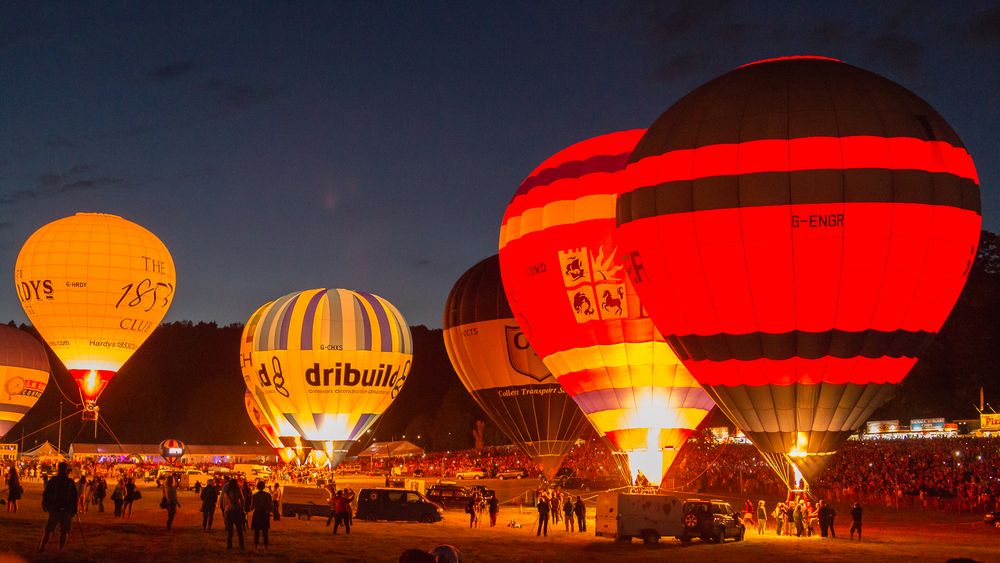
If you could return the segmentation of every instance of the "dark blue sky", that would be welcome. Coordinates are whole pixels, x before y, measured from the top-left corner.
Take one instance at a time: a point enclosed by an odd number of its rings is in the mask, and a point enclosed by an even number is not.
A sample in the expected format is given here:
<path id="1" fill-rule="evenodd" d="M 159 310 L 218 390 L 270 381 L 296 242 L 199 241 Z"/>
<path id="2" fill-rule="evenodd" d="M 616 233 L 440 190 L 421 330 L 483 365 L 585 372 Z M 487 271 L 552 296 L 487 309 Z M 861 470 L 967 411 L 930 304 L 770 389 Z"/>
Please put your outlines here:
<path id="1" fill-rule="evenodd" d="M 878 72 L 912 89 L 935 106 L 962 136 L 980 169 L 986 229 L 1000 230 L 1000 198 L 993 188 L 1000 179 L 1000 5 L 993 3 L 938 3 L 909 1 L 870 7 L 860 3 L 805 3 L 791 10 L 782 2 L 566 2 L 401 2 L 301 3 L 210 2 L 3 3 L 0 15 L 0 260 L 10 280 L 19 245 L 41 224 L 78 211 L 114 212 L 149 228 L 169 246 L 176 262 L 179 289 L 168 318 L 242 323 L 260 303 L 293 290 L 322 286 L 368 290 L 393 301 L 410 323 L 439 327 L 446 293 L 465 269 L 495 251 L 502 211 L 522 178 L 551 153 L 592 135 L 648 125 L 683 94 L 719 74 L 752 60 L 791 54 L 824 54 Z M 0 293 L 0 319 L 25 320 L 12 284 Z"/>

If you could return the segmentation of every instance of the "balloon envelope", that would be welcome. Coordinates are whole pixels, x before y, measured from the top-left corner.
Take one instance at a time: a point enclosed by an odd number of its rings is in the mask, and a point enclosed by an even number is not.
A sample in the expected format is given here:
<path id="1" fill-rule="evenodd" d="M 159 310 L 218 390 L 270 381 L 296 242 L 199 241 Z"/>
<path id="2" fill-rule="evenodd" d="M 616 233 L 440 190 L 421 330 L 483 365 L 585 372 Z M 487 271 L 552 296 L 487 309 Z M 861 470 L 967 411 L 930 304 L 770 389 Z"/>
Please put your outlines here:
<path id="1" fill-rule="evenodd" d="M 446 303 L 443 323 L 445 344 L 451 362 L 465 387 L 502 432 L 524 450 L 539 466 L 547 478 L 553 478 L 565 456 L 588 423 L 583 413 L 562 388 L 533 350 L 514 319 L 501 283 L 498 257 L 494 255 L 478 263 L 464 273 L 451 290 Z"/>
<path id="2" fill-rule="evenodd" d="M 272 302 L 268 302 L 260 307 L 253 313 L 244 327 L 240 342 L 240 356 L 241 370 L 247 389 L 245 404 L 249 415 L 255 426 L 265 439 L 276 451 L 283 461 L 287 463 L 296 458 L 304 448 L 298 433 L 281 413 L 266 398 L 259 384 L 260 379 L 253 363 L 252 355 L 254 335 L 257 325 Z"/>
<path id="3" fill-rule="evenodd" d="M 94 401 L 123 364 L 148 337 L 163 318 L 172 301 L 176 283 L 174 264 L 166 247 L 156 236 L 141 226 L 114 215 L 90 213 L 79 213 L 45 225 L 32 234 L 23 245 L 15 264 L 15 281 L 20 302 L 31 322 L 74 377 L 85 400 Z"/>
<path id="4" fill-rule="evenodd" d="M 767 455 L 797 464 L 807 481 L 814 480 L 833 452 L 883 403 L 892 386 L 900 382 L 943 323 L 962 290 L 976 252 L 981 224 L 978 180 L 972 160 L 956 133 L 931 106 L 904 88 L 880 76 L 829 58 L 793 57 L 744 66 L 703 85 L 668 109 L 639 141 L 625 174 L 629 190 L 618 199 L 618 239 L 631 277 L 652 318 L 690 370 L 709 391 L 734 423 Z"/>
<path id="5" fill-rule="evenodd" d="M 551 372 L 588 417 L 594 427 L 620 451 L 628 453 L 633 478 L 639 469 L 658 485 L 680 448 L 714 404 L 678 359 L 650 320 L 617 258 L 618 250 L 612 236 L 615 225 L 615 200 L 622 187 L 618 178 L 643 130 L 631 130 L 596 137 L 566 148 L 544 162 L 524 180 L 505 212 L 501 229 L 499 258 L 503 284 L 518 323 Z"/>
<path id="6" fill-rule="evenodd" d="M 410 332 L 403 317 L 391 303 L 373 294 L 342 289 L 314 289 L 289 294 L 274 301 L 264 312 L 253 333 L 252 359 L 259 388 L 264 400 L 313 447 L 324 450 L 334 467 L 342 460 L 351 444 L 361 436 L 385 410 L 402 389 L 412 364 L 412 342 Z"/>
<path id="7" fill-rule="evenodd" d="M 7 325 L 0 325 L 0 439 L 9 432 L 37 402 L 46 388 L 50 374 L 49 362 L 43 345 L 34 337 L 26 332 Z"/>
<path id="8" fill-rule="evenodd" d="M 174 439 L 166 439 L 161 442 L 160 445 L 161 456 L 166 460 L 173 462 L 180 459 L 185 454 L 186 446 L 182 441 Z"/>

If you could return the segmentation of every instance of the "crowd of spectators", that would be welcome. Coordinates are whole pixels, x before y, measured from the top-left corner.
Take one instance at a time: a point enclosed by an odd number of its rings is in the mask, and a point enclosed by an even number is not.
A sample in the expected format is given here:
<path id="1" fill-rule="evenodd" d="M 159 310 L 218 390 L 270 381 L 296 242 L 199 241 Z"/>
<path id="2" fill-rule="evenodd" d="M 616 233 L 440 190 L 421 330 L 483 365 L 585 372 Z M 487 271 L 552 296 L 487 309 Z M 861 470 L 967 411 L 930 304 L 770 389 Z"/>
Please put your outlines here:
<path id="1" fill-rule="evenodd" d="M 821 476 L 816 488 L 835 499 L 860 498 L 870 503 L 877 503 L 892 507 L 913 506 L 922 508 L 944 506 L 964 511 L 1000 510 L 1000 438 L 937 438 L 902 440 L 871 440 L 847 443 L 841 450 Z"/>
<path id="2" fill-rule="evenodd" d="M 941 508 L 981 512 L 1000 508 L 1000 438 L 961 438 L 850 441 L 842 447 L 810 489 L 817 497 L 837 502 L 859 502 L 899 508 Z M 751 444 L 719 442 L 705 435 L 693 439 L 686 445 L 667 477 L 666 486 L 684 491 L 728 493 L 741 496 L 780 496 L 788 489 Z M 363 473 L 377 475 L 397 474 L 435 479 L 450 479 L 463 470 L 481 469 L 490 478 L 503 471 L 524 470 L 527 477 L 536 479 L 541 474 L 535 463 L 516 447 L 491 447 L 486 449 L 428 453 L 420 456 L 374 459 L 362 458 L 346 462 L 335 472 L 321 467 L 290 465 L 274 467 L 275 476 L 285 482 L 322 485 L 346 473 Z M 615 459 L 602 440 L 581 441 L 570 450 L 562 465 L 578 477 L 594 479 L 622 474 Z M 87 461 L 77 467 L 83 474 L 111 479 L 130 477 L 138 480 L 156 474 L 157 464 L 100 464 Z M 19 466 L 20 478 L 26 481 L 39 479 L 52 468 L 30 462 L 21 462 Z"/>
<path id="3" fill-rule="evenodd" d="M 857 501 L 891 507 L 943 508 L 980 512 L 1000 509 L 1000 438 L 977 438 L 968 437 L 895 440 L 868 440 L 847 442 L 833 458 L 816 483 L 811 484 L 811 490 L 816 496 L 838 502 Z M 693 491 L 713 491 L 744 495 L 779 495 L 787 488 L 752 445 L 699 440 L 688 443 L 671 475 L 675 487 Z"/>

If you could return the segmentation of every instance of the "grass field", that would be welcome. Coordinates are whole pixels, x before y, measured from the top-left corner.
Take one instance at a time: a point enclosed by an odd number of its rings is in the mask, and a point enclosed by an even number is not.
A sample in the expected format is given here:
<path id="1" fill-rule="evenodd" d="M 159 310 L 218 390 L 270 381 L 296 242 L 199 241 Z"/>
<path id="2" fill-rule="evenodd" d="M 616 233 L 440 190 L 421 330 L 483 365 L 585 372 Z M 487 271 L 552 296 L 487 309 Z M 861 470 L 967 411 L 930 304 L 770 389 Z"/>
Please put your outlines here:
<path id="1" fill-rule="evenodd" d="M 51 538 L 46 554 L 35 551 L 46 519 L 40 508 L 40 483 L 25 483 L 26 493 L 17 515 L 0 512 L 0 563 L 11 560 L 92 561 L 176 561 L 189 562 L 213 560 L 256 561 L 394 561 L 407 548 L 430 549 L 443 543 L 459 547 L 465 561 L 607 561 L 622 562 L 676 559 L 688 562 L 729 560 L 748 561 L 861 561 L 868 563 L 883 561 L 943 561 L 952 557 L 968 557 L 982 561 L 1000 561 L 1000 530 L 986 527 L 977 516 L 935 512 L 866 510 L 864 543 L 846 540 L 849 523 L 846 506 L 840 507 L 837 527 L 841 539 L 801 538 L 747 533 L 747 541 L 683 546 L 675 539 L 664 539 L 656 546 L 621 542 L 563 530 L 562 524 L 551 528 L 548 537 L 538 538 L 531 529 L 536 515 L 527 509 L 521 514 L 516 507 L 503 506 L 496 528 L 469 529 L 467 516 L 460 510 L 449 510 L 443 522 L 433 524 L 372 522 L 357 522 L 350 535 L 332 536 L 323 519 L 301 520 L 286 518 L 272 525 L 270 550 L 254 551 L 250 533 L 246 552 L 227 551 L 221 515 L 216 515 L 216 529 L 207 533 L 201 530 L 200 503 L 192 492 L 183 493 L 172 533 L 165 530 L 165 511 L 158 509 L 159 493 L 154 487 L 143 488 L 144 498 L 136 503 L 132 520 L 113 519 L 113 512 L 81 514 L 81 526 L 74 526 L 65 550 L 59 554 L 57 533 Z M 524 481 L 487 481 L 502 499 L 511 498 L 531 485 Z M 522 529 L 505 527 L 512 518 L 522 523 Z M 593 530 L 593 508 L 588 529 Z M 105 509 L 114 511 L 109 501 Z M 365 483 L 355 483 L 356 490 Z"/>

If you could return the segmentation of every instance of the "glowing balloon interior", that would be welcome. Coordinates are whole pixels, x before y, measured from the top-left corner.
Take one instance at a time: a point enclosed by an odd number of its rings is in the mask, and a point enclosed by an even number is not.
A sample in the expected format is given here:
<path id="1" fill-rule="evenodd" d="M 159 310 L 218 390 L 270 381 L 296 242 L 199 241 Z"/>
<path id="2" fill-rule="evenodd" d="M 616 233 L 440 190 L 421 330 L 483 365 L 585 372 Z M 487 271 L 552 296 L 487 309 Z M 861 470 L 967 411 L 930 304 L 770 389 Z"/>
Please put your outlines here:
<path id="1" fill-rule="evenodd" d="M 619 178 L 642 130 L 631 130 L 600 136 L 568 147 L 544 162 L 524 180 L 506 210 L 501 227 L 499 256 L 503 284 L 518 323 L 551 372 L 588 417 L 591 423 L 620 452 L 629 453 L 629 469 L 633 479 L 639 469 L 658 485 L 681 447 L 714 404 L 677 358 L 646 313 L 618 260 L 619 252 L 614 239 L 616 197 L 623 187 Z"/>
<path id="2" fill-rule="evenodd" d="M 402 390 L 412 363 L 412 344 L 410 332 L 402 315 L 387 301 L 373 294 L 340 289 L 314 289 L 290 294 L 275 300 L 263 313 L 253 332 L 252 358 L 256 388 L 283 420 L 290 424 L 308 445 L 324 452 L 334 467 L 342 460 L 351 444 L 369 428 Z"/>
<path id="3" fill-rule="evenodd" d="M 33 336 L 19 329 L 6 325 L 0 325 L 0 439 L 9 432 L 37 402 L 47 387 L 50 375 L 50 365 L 43 345 Z"/>
<path id="4" fill-rule="evenodd" d="M 931 106 L 906 89 L 873 73 L 828 58 L 796 57 L 743 66 L 700 87 L 667 110 L 638 142 L 625 173 L 626 192 L 618 199 L 616 236 L 630 277 L 652 318 L 685 364 L 736 425 L 770 458 L 796 464 L 807 481 L 814 479 L 833 453 L 885 400 L 892 387 L 903 379 L 945 320 L 963 288 L 977 249 L 981 223 L 979 182 L 973 162 L 957 134 Z"/>
<path id="5" fill-rule="evenodd" d="M 112 377 L 159 324 L 171 304 L 176 284 L 174 265 L 166 247 L 156 236 L 139 225 L 113 215 L 89 213 L 81 213 L 49 223 L 27 238 L 17 258 L 14 276 L 20 302 L 32 323 L 75 379 L 86 402 L 95 401 Z"/>

